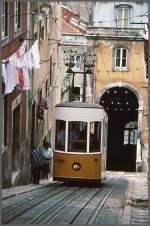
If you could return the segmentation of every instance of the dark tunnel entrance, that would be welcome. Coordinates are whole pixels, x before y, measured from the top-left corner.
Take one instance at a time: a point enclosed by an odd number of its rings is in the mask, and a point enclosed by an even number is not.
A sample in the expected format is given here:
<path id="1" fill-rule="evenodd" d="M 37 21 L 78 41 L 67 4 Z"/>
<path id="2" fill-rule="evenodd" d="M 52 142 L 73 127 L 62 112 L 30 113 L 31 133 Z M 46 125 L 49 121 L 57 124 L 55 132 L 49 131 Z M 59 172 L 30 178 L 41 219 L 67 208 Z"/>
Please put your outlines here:
<path id="1" fill-rule="evenodd" d="M 130 89 L 123 87 L 114 87 L 107 90 L 102 96 L 100 100 L 100 105 L 102 105 L 107 113 L 108 117 L 108 135 L 107 148 L 107 170 L 124 171 L 128 171 L 132 172 L 136 171 L 136 150 L 137 146 L 138 126 L 138 106 L 139 108 L 138 100 L 136 96 Z"/>

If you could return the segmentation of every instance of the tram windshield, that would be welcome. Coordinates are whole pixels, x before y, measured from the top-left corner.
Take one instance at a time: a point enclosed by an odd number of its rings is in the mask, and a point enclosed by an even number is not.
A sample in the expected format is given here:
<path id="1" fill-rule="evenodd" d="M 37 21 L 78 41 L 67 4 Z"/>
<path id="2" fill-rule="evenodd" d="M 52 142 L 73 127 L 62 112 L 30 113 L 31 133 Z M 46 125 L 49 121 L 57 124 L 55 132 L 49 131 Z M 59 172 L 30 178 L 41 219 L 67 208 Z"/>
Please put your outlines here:
<path id="1" fill-rule="evenodd" d="M 68 124 L 68 152 L 86 152 L 87 150 L 87 122 L 79 121 L 70 121 Z"/>
<path id="2" fill-rule="evenodd" d="M 65 151 L 65 136 L 66 126 L 66 122 L 62 120 L 56 120 L 56 129 L 55 144 L 55 149 L 57 149 L 61 151 Z"/>
<path id="3" fill-rule="evenodd" d="M 101 140 L 101 122 L 98 122 L 94 121 L 96 122 L 91 122 L 90 125 L 90 145 L 89 152 L 100 152 Z"/>

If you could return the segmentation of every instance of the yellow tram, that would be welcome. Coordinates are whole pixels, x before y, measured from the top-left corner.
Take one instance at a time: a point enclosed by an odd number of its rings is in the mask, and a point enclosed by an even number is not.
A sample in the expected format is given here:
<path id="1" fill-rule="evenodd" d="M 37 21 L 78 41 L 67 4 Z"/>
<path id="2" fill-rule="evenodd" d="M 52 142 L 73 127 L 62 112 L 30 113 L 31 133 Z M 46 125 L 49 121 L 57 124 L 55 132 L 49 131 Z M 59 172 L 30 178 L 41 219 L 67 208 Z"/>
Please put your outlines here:
<path id="1" fill-rule="evenodd" d="M 56 105 L 55 112 L 55 146 L 54 155 L 53 176 L 53 180 L 62 181 L 84 180 L 89 181 L 99 181 L 105 177 L 106 168 L 107 140 L 107 115 L 102 106 L 96 104 L 92 104 L 77 102 L 67 102 Z"/>

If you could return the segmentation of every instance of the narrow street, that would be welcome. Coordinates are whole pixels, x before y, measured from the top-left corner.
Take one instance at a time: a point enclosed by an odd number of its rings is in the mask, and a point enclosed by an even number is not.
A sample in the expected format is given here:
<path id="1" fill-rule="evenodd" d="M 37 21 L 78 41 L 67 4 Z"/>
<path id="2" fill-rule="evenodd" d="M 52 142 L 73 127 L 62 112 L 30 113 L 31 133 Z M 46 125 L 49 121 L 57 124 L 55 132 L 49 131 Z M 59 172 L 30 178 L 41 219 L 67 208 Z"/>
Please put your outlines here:
<path id="1" fill-rule="evenodd" d="M 149 200 L 148 192 L 149 180 L 149 90 L 149 69 L 148 65 L 149 53 L 149 1 L 143 0 L 119 1 L 115 0 L 87 1 L 40 1 L 2 0 L 0 4 L 1 16 L 1 62 L 0 91 L 1 129 L 0 138 L 2 197 L 2 224 L 54 224 L 58 225 L 67 224 L 100 224 L 127 225 L 134 224 L 139 225 L 148 224 L 149 218 L 148 204 Z"/>
<path id="2" fill-rule="evenodd" d="M 39 189 L 35 189 L 27 192 L 3 199 L 2 204 L 2 223 L 21 224 L 86 224 L 148 224 L 148 192 L 146 175 L 141 173 L 133 173 L 115 172 L 108 171 L 105 180 L 100 184 L 90 185 L 92 184 L 67 184 L 55 182 L 49 184 Z"/>

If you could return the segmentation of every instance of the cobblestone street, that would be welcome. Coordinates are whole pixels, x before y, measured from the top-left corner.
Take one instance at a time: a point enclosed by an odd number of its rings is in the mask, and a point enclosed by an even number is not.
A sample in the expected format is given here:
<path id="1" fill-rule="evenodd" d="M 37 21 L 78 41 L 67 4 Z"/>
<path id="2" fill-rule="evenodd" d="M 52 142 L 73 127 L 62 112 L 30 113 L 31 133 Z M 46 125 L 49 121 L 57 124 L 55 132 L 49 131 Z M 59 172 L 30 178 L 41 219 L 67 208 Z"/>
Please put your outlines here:
<path id="1" fill-rule="evenodd" d="M 51 180 L 49 182 L 41 181 L 41 185 L 28 185 L 21 189 L 13 188 L 15 189 L 3 189 L 2 193 L 3 197 L 2 207 L 3 211 L 3 219 L 4 223 L 42 223 L 65 224 L 63 223 L 72 224 L 121 224 L 148 224 L 148 184 L 146 175 L 142 173 L 126 173 L 120 174 L 112 171 L 111 173 L 100 186 L 80 186 L 70 185 L 66 186 L 62 183 L 58 183 Z M 37 200 L 41 197 L 43 197 L 41 200 Z"/>
<path id="2" fill-rule="evenodd" d="M 149 0 L 139 0 L 121 1 L 114 0 L 86 1 L 55 1 L 51 0 L 41 1 L 2 0 L 0 4 L 1 16 L 1 60 L 0 93 L 1 127 L 0 140 L 2 192 L 2 208 L 1 220 L 2 224 L 21 224 L 87 225 L 95 224 L 106 225 L 149 225 L 149 139 L 149 81 L 150 77 L 149 56 Z"/>

